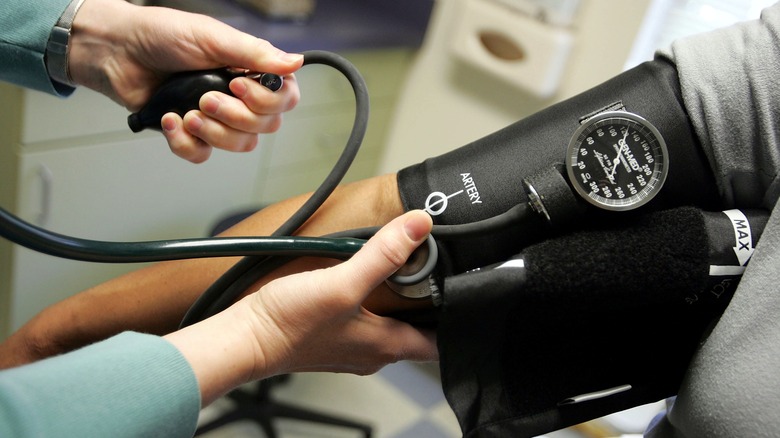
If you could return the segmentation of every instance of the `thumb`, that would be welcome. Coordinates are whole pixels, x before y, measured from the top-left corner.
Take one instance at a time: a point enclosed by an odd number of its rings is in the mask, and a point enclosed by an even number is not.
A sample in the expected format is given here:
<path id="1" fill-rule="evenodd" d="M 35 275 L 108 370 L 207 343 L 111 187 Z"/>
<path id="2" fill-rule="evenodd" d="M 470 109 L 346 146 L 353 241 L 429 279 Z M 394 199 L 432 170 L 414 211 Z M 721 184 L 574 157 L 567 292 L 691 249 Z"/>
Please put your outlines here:
<path id="1" fill-rule="evenodd" d="M 374 288 L 400 268 L 415 249 L 426 239 L 432 228 L 432 220 L 428 214 L 420 210 L 415 210 L 396 218 L 381 229 L 348 261 L 335 267 L 341 271 L 335 277 L 341 279 L 349 289 L 361 294 L 360 299 L 365 298 Z"/>
<path id="2" fill-rule="evenodd" d="M 267 72 L 282 75 L 291 74 L 300 68 L 303 63 L 303 55 L 286 52 L 274 46 L 269 42 L 255 37 L 225 25 L 230 31 L 215 39 L 212 56 L 219 62 L 232 67 L 243 68 L 258 72 Z M 232 35 L 227 37 L 224 35 Z"/>

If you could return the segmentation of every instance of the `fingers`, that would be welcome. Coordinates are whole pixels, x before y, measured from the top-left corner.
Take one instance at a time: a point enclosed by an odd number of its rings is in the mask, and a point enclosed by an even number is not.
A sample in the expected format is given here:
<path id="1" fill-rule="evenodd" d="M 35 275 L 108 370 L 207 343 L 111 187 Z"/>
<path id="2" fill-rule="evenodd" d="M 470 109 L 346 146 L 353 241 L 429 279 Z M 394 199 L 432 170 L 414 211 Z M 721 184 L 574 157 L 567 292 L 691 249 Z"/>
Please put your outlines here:
<path id="1" fill-rule="evenodd" d="M 385 226 L 373 237 L 367 242 L 365 246 L 348 261 L 333 268 L 343 271 L 333 277 L 344 283 L 344 287 L 361 294 L 358 298 L 362 301 L 373 289 L 402 266 L 413 251 L 426 239 L 432 228 L 432 221 L 429 215 L 422 211 L 411 211 L 395 219 Z"/>
<path id="2" fill-rule="evenodd" d="M 212 147 L 199 138 L 192 135 L 185 129 L 183 120 L 176 113 L 168 113 L 163 116 L 161 123 L 163 135 L 165 136 L 171 150 L 176 155 L 194 163 L 200 163 L 205 161 L 211 156 Z"/>
<path id="3" fill-rule="evenodd" d="M 199 103 L 201 109 L 188 112 L 182 121 L 176 114 L 166 115 L 163 119 L 163 131 L 171 149 L 176 155 L 196 163 L 204 161 L 211 155 L 211 146 L 234 152 L 246 152 L 254 150 L 258 143 L 258 133 L 273 133 L 281 127 L 282 119 L 281 113 L 292 109 L 299 101 L 299 92 L 294 76 L 288 75 L 281 90 L 273 92 L 250 78 L 237 78 L 231 82 L 230 87 L 236 97 L 217 92 L 208 92 L 202 96 Z"/>
<path id="4" fill-rule="evenodd" d="M 283 84 L 281 88 L 274 92 L 252 79 L 244 77 L 240 77 L 235 79 L 229 84 L 231 92 L 249 109 L 254 113 L 259 114 L 274 114 L 288 111 L 294 108 L 300 99 L 300 92 L 294 75 L 288 75 L 283 77 Z M 230 120 L 222 120 L 225 122 L 230 124 Z M 201 107 L 203 107 L 203 101 L 201 101 Z"/>
<path id="5" fill-rule="evenodd" d="M 267 72 L 282 75 L 288 75 L 299 69 L 303 63 L 303 55 L 285 52 L 275 47 L 269 42 L 235 30 L 231 28 L 230 33 L 235 33 L 234 37 L 228 37 L 221 33 L 221 38 L 215 39 L 211 57 L 224 65 L 243 68 L 258 72 Z"/>
<path id="6" fill-rule="evenodd" d="M 383 343 L 386 348 L 395 355 L 389 363 L 407 360 L 422 362 L 438 361 L 438 352 L 435 331 L 416 328 L 406 323 L 390 318 L 383 317 L 382 320 L 385 325 L 378 333 L 385 336 L 377 342 Z"/>
<path id="7" fill-rule="evenodd" d="M 210 117 L 202 111 L 193 110 L 187 113 L 184 118 L 184 126 L 187 132 L 195 138 L 193 141 L 201 140 L 204 143 L 225 150 L 235 152 L 248 152 L 254 150 L 258 142 L 258 135 L 253 132 L 248 132 L 234 129 Z M 276 117 L 282 117 L 276 114 Z"/>
<path id="8" fill-rule="evenodd" d="M 438 354 L 433 333 L 420 330 L 402 321 L 376 315 L 363 308 L 361 304 L 373 289 L 404 264 L 409 255 L 425 240 L 432 227 L 432 219 L 424 211 L 412 211 L 394 219 L 380 230 L 365 246 L 348 261 L 329 268 L 305 272 L 275 280 L 244 300 L 252 308 L 254 332 L 258 334 L 258 350 L 268 368 L 275 371 L 307 370 L 347 372 L 369 375 L 389 363 L 405 360 L 427 361 L 436 360 Z M 278 341 L 269 344 L 270 338 Z"/>
<path id="9" fill-rule="evenodd" d="M 254 43 L 255 47 L 254 54 L 249 56 L 245 63 L 240 64 L 254 71 L 275 73 L 281 75 L 285 75 L 290 74 L 299 69 L 303 64 L 303 54 L 287 53 L 275 47 L 267 41 L 259 39 Z M 247 55 L 254 52 L 246 51 Z"/>
<path id="10" fill-rule="evenodd" d="M 189 111 L 182 120 L 176 113 L 169 113 L 163 116 L 162 123 L 162 130 L 171 150 L 175 155 L 194 163 L 202 163 L 210 157 L 214 146 L 235 152 L 248 152 L 255 149 L 258 143 L 258 138 L 257 134 L 236 131 L 228 128 L 220 123 L 209 118 L 200 111 Z"/>
<path id="11" fill-rule="evenodd" d="M 283 86 L 279 91 L 273 92 L 250 78 L 236 78 L 229 85 L 235 97 L 217 92 L 210 92 L 203 95 L 199 103 L 200 110 L 210 118 L 221 123 L 222 128 L 215 128 L 215 133 L 204 130 L 198 136 L 205 141 L 215 146 L 227 149 L 232 149 L 230 143 L 220 144 L 219 129 L 226 131 L 237 131 L 231 135 L 242 133 L 272 133 L 278 129 L 282 121 L 281 113 L 291 110 L 297 103 L 299 99 L 299 91 L 293 75 L 286 77 Z"/>
<path id="12" fill-rule="evenodd" d="M 256 72 L 274 73 L 284 77 L 284 82 L 282 88 L 274 92 L 249 78 L 235 78 L 229 85 L 231 91 L 236 97 L 214 92 L 204 94 L 199 102 L 200 110 L 210 117 L 201 125 L 194 123 L 191 130 L 188 122 L 186 125 L 190 133 L 211 145 L 222 149 L 244 151 L 257 143 L 246 134 L 268 133 L 275 132 L 281 124 L 281 114 L 294 108 L 301 96 L 293 73 L 303 65 L 303 56 L 299 54 L 289 54 L 275 47 L 267 41 L 233 30 L 235 38 L 221 38 L 216 41 L 212 57 L 223 64 Z"/>
<path id="13" fill-rule="evenodd" d="M 199 102 L 199 110 L 187 112 L 182 119 L 167 114 L 163 121 L 168 127 L 164 132 L 172 151 L 179 156 L 194 162 L 202 162 L 210 156 L 212 147 L 239 152 L 254 150 L 258 142 L 257 134 L 274 132 L 279 129 L 282 119 L 281 114 L 293 108 L 299 100 L 299 90 L 293 74 L 303 65 L 303 56 L 299 54 L 289 54 L 275 47 L 267 41 L 257 38 L 209 17 L 193 15 L 187 24 L 181 26 L 178 32 L 154 33 L 158 45 L 166 35 L 177 35 L 185 41 L 171 48 L 168 44 L 157 48 L 153 47 L 152 62 L 162 73 L 177 69 L 194 70 L 226 66 L 253 71 L 277 74 L 284 77 L 284 85 L 274 93 L 250 78 L 235 78 L 229 85 L 234 96 L 216 92 L 204 93 Z M 197 49 L 182 60 L 177 46 Z M 161 60 L 158 52 L 169 55 Z"/>

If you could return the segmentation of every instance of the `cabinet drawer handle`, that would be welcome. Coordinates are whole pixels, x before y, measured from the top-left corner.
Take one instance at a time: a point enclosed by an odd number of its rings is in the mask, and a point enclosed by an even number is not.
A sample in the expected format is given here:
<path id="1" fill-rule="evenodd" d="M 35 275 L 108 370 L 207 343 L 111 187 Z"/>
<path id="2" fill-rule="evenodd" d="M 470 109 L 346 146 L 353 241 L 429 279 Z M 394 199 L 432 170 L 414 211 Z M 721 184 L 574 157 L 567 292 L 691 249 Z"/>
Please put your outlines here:
<path id="1" fill-rule="evenodd" d="M 46 165 L 41 164 L 38 169 L 38 175 L 41 181 L 41 199 L 40 210 L 37 219 L 38 226 L 46 226 L 50 218 L 51 206 L 51 199 L 53 179 L 53 173 Z"/>

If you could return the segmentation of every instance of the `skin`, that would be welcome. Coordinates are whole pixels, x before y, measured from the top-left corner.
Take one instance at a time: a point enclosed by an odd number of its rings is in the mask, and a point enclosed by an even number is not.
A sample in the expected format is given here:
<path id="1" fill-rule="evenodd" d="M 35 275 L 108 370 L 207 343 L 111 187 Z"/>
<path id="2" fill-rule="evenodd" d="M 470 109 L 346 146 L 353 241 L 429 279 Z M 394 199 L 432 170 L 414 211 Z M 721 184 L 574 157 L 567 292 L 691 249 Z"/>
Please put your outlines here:
<path id="1" fill-rule="evenodd" d="M 362 304 L 371 292 L 402 265 L 415 248 L 424 241 L 433 226 L 430 217 L 422 211 L 413 211 L 393 220 L 378 233 L 349 261 L 327 268 L 295 274 L 273 281 L 215 316 L 166 336 L 169 341 L 180 350 L 194 370 L 201 391 L 203 403 L 207 404 L 238 385 L 283 373 L 309 371 L 345 372 L 362 375 L 374 373 L 386 364 L 402 360 L 432 361 L 438 357 L 434 335 L 394 319 L 380 316 L 367 310 Z"/>
<path id="2" fill-rule="evenodd" d="M 116 278 L 68 298 L 45 309 L 29 321 L 0 345 L 0 369 L 36 361 L 45 357 L 69 351 L 127 330 L 132 330 L 157 334 L 166 334 L 176 329 L 184 314 L 198 296 L 235 262 L 236 258 L 216 258 L 162 262 Z M 389 174 L 339 187 L 325 203 L 301 229 L 298 235 L 321 235 L 340 230 L 385 224 L 404 213 L 394 175 Z M 224 233 L 225 236 L 255 235 L 269 235 L 306 200 L 305 195 L 286 200 L 263 209 Z M 377 314 L 386 314 L 399 310 L 430 307 L 429 300 L 411 300 L 398 296 L 381 283 L 365 298 L 364 307 Z M 309 271 L 334 265 L 336 261 L 320 258 L 301 258 L 275 271 L 255 284 L 248 292 L 255 291 L 270 281 L 293 273 Z"/>
<path id="3" fill-rule="evenodd" d="M 293 108 L 300 97 L 293 73 L 302 65 L 302 56 L 281 51 L 265 41 L 243 33 L 208 17 L 162 8 L 136 6 L 121 0 L 85 0 L 74 20 L 69 60 L 71 77 L 79 84 L 99 91 L 133 111 L 139 109 L 162 81 L 174 71 L 230 66 L 285 75 L 284 87 L 275 93 L 247 78 L 237 78 L 229 85 L 236 98 L 217 92 L 206 93 L 201 100 L 201 108 L 187 113 L 183 119 L 174 114 L 164 115 L 162 122 L 165 135 L 174 153 L 195 163 L 207 159 L 213 147 L 236 151 L 250 151 L 257 143 L 258 133 L 271 132 L 279 126 L 283 112 Z M 163 335 L 175 331 L 185 312 L 202 292 L 236 262 L 236 257 L 163 262 L 117 278 L 71 297 L 44 310 L 0 344 L 0 369 L 20 365 L 69 351 L 127 330 L 132 330 Z M 297 234 L 314 236 L 359 227 L 383 225 L 404 213 L 395 178 L 390 174 L 339 187 Z M 223 235 L 269 235 L 304 202 L 308 194 L 283 201 L 262 210 Z M 429 302 L 402 298 L 380 284 L 365 298 L 364 307 L 377 314 L 430 306 Z M 335 265 L 336 261 L 319 258 L 302 258 L 279 269 L 247 290 L 246 294 L 254 292 L 276 278 Z"/>
<path id="4" fill-rule="evenodd" d="M 164 134 L 173 153 L 196 164 L 208 159 L 213 147 L 239 152 L 250 151 L 258 145 L 258 133 L 276 132 L 281 123 L 281 114 L 293 108 L 299 100 L 300 94 L 293 74 L 303 63 L 302 55 L 283 52 L 266 41 L 241 32 L 210 17 L 164 8 L 137 6 L 122 0 L 85 0 L 74 19 L 69 56 L 70 74 L 74 82 L 104 94 L 132 111 L 138 111 L 167 76 L 178 71 L 207 69 L 227 66 L 255 71 L 276 73 L 284 77 L 284 85 L 279 91 L 272 92 L 249 78 L 235 78 L 229 85 L 236 98 L 216 91 L 202 95 L 199 110 L 190 111 L 182 118 L 172 113 L 166 114 L 161 121 Z"/>

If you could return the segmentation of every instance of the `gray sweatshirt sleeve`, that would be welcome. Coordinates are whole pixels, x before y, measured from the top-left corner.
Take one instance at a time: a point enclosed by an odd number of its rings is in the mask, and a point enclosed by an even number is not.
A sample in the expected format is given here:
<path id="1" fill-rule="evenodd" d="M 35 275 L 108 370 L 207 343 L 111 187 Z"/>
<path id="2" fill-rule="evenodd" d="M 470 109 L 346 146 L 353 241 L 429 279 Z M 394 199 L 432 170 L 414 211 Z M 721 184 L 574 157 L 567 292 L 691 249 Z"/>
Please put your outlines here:
<path id="1" fill-rule="evenodd" d="M 721 194 L 730 207 L 761 207 L 772 209 L 780 193 L 778 171 L 780 167 L 780 150 L 778 140 L 780 133 L 780 45 L 780 3 L 763 11 L 761 19 L 743 23 L 716 31 L 678 40 L 666 51 L 658 55 L 669 58 L 678 67 L 684 103 L 714 171 Z"/>
<path id="2" fill-rule="evenodd" d="M 765 207 L 773 212 L 729 306 L 694 356 L 673 406 L 646 430 L 647 438 L 740 437 L 776 437 L 780 428 L 780 380 L 778 374 L 780 362 L 780 297 L 776 288 L 780 280 L 780 205 L 776 205 L 778 194 L 777 174 L 780 157 L 778 130 L 780 51 L 780 4 L 764 10 L 761 20 L 738 25 L 728 29 L 678 41 L 667 55 L 678 65 L 685 103 L 714 170 L 722 194 L 734 205 L 740 207 Z"/>

